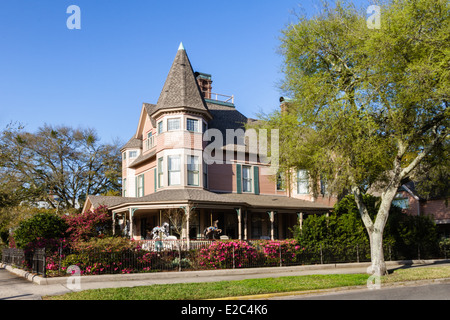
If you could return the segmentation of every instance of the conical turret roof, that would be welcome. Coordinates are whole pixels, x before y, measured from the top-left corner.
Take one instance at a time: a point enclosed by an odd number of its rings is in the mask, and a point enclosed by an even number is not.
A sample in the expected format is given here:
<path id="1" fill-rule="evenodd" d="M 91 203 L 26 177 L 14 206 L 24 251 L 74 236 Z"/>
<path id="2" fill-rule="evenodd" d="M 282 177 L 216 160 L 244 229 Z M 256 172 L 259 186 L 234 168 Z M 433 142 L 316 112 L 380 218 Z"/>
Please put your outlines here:
<path id="1" fill-rule="evenodd" d="M 156 106 L 153 110 L 152 114 L 165 109 L 186 108 L 209 112 L 199 88 L 195 75 L 183 44 L 181 43 L 178 50 L 164 85 Z"/>

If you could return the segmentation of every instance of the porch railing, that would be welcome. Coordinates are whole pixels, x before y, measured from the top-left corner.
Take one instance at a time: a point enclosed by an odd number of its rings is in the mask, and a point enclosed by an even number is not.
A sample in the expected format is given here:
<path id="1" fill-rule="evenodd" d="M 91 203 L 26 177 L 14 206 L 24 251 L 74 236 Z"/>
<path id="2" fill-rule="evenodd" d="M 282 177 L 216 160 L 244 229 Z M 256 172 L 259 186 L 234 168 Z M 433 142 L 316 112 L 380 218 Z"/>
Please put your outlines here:
<path id="1" fill-rule="evenodd" d="M 144 250 L 150 251 L 173 250 L 183 250 L 181 251 L 190 250 L 197 250 L 209 247 L 215 240 L 189 240 L 189 242 L 185 240 L 176 239 L 172 240 L 162 240 L 164 241 L 156 240 L 136 240 L 135 242 Z"/>

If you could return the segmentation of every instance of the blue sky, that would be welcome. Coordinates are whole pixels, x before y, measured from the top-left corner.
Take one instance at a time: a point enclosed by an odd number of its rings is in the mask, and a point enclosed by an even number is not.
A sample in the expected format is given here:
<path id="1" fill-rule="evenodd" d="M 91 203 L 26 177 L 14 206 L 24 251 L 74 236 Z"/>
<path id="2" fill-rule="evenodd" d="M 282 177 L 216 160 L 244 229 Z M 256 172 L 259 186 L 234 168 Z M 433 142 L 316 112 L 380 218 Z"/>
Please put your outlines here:
<path id="1" fill-rule="evenodd" d="M 95 0 L 0 0 L 0 128 L 4 128 L 10 121 L 18 121 L 25 125 L 25 129 L 32 132 L 44 124 L 95 128 L 103 142 L 111 142 L 115 137 L 125 143 L 135 131 L 143 102 L 156 103 L 180 43 L 184 44 L 194 70 L 212 74 L 213 80 L 213 92 L 234 95 L 236 108 L 248 117 L 254 117 L 259 111 L 270 112 L 279 106 L 282 57 L 277 52 L 281 32 L 290 22 L 295 21 L 294 10 L 305 9 L 307 13 L 315 12 L 316 1 L 270 0 L 211 0 L 207 1 Z M 81 8 L 81 30 L 69 30 L 65 24 L 70 15 L 66 13 L 67 7 L 73 4 Z"/>

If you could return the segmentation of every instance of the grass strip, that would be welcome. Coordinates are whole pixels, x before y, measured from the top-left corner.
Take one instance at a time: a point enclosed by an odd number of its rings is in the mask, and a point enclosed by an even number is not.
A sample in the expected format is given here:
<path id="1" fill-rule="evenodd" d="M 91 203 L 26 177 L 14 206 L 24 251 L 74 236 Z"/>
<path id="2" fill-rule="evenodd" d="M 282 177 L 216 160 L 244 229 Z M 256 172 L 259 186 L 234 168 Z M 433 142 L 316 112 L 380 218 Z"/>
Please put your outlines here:
<path id="1" fill-rule="evenodd" d="M 58 300 L 197 300 L 271 293 L 312 290 L 334 288 L 338 287 L 366 285 L 369 276 L 365 274 L 332 274 L 328 275 L 312 275 L 254 279 L 198 283 L 186 283 L 117 288 L 97 289 L 70 293 L 58 296 L 49 297 L 45 299 Z M 425 279 L 450 278 L 450 267 L 429 267 L 425 268 L 399 269 L 381 279 L 381 283 L 389 283 Z"/>

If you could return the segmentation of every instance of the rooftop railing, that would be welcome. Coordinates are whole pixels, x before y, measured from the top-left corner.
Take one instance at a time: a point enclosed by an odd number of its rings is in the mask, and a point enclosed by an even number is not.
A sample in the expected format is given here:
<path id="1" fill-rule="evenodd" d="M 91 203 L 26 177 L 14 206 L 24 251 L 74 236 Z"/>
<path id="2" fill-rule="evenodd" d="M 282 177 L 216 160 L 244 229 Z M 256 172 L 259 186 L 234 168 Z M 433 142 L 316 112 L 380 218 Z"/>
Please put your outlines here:
<path id="1" fill-rule="evenodd" d="M 206 91 L 203 91 L 203 94 L 205 98 L 210 100 L 228 103 L 234 104 L 234 95 L 229 96 L 229 95 L 220 94 Z"/>

